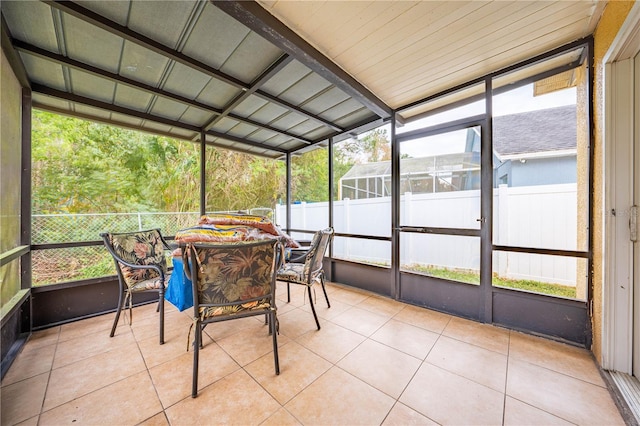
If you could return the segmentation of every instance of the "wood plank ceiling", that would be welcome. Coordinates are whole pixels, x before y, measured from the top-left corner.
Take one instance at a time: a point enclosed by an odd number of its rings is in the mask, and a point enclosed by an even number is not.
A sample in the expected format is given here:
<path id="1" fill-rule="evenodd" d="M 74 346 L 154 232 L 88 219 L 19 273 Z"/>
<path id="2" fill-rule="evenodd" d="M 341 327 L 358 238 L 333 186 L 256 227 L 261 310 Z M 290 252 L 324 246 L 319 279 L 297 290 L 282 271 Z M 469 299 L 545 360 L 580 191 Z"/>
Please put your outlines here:
<path id="1" fill-rule="evenodd" d="M 317 1 L 257 0 L 264 8 L 347 72 L 392 108 L 396 109 L 447 89 L 475 79 L 592 34 L 606 4 L 599 1 Z"/>
<path id="2" fill-rule="evenodd" d="M 22 79 L 32 88 L 35 107 L 193 141 L 204 137 L 208 144 L 272 158 L 314 147 L 332 137 L 341 138 L 388 121 L 397 108 L 591 34 L 606 3 L 597 1 L 417 1 L 230 1 L 220 2 L 196 0 L 164 1 L 121 0 L 115 1 L 2 1 L 2 47 Z"/>

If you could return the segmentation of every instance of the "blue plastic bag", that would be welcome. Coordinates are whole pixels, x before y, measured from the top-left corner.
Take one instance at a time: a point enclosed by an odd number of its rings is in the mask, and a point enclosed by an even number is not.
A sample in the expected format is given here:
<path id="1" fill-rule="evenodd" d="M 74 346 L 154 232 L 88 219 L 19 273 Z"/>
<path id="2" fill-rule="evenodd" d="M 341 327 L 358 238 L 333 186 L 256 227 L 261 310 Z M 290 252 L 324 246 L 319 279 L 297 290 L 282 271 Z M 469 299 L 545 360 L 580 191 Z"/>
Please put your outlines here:
<path id="1" fill-rule="evenodd" d="M 189 308 L 193 306 L 193 293 L 192 282 L 184 274 L 182 259 L 174 258 L 173 261 L 173 271 L 169 281 L 168 286 L 165 291 L 165 300 L 168 301 L 181 311 Z"/>

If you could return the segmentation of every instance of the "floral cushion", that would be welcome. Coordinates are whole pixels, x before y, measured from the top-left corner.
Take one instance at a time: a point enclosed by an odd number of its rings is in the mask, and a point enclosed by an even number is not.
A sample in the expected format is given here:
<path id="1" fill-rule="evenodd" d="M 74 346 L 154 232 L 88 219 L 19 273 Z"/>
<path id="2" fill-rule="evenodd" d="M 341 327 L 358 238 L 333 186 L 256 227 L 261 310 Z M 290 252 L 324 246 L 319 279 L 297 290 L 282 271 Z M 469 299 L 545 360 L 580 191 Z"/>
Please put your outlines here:
<path id="1" fill-rule="evenodd" d="M 307 285 L 308 284 L 313 284 L 314 280 L 318 279 L 321 271 L 318 271 L 312 278 L 311 283 L 307 283 L 308 273 L 307 264 L 297 263 L 287 263 L 278 270 L 277 277 L 278 281 L 279 280 L 298 283 Z"/>
<path id="2" fill-rule="evenodd" d="M 159 233 L 157 230 L 150 230 L 133 233 L 113 234 L 109 235 L 111 244 L 117 256 L 129 263 L 137 265 L 156 265 L 166 272 L 165 246 Z M 157 271 L 152 269 L 140 269 L 132 268 L 119 262 L 118 263 L 126 285 L 130 288 L 134 287 L 140 291 L 140 285 L 151 288 L 159 288 L 154 286 L 160 284 L 154 284 L 152 279 L 159 279 L 159 275 Z M 147 281 L 151 281 L 148 283 L 143 283 Z"/>
<path id="3" fill-rule="evenodd" d="M 227 315 L 249 310 L 261 310 L 271 307 L 270 296 L 272 292 L 272 278 L 275 254 L 274 243 L 237 244 L 231 247 L 196 247 L 198 262 L 198 293 L 199 315 L 201 319 L 214 316 Z M 259 298 L 265 296 L 264 300 Z"/>
<path id="4" fill-rule="evenodd" d="M 156 289 L 160 289 L 163 284 L 166 289 L 167 287 L 171 276 L 171 272 L 167 272 L 165 275 L 165 281 L 166 282 L 162 283 L 160 278 L 158 275 L 157 277 L 141 281 L 140 281 L 129 287 L 129 290 L 132 292 L 142 291 Z"/>

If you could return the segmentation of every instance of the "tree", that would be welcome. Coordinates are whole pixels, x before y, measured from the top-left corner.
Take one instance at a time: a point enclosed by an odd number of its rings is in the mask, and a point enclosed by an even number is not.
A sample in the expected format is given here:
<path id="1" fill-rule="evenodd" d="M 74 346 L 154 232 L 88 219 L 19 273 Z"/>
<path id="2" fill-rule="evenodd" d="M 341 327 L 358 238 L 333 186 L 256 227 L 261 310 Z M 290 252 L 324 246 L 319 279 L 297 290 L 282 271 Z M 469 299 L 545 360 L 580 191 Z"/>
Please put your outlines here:
<path id="1" fill-rule="evenodd" d="M 328 201 L 329 197 L 328 186 L 328 150 L 323 148 L 307 152 L 293 158 L 291 167 L 292 179 L 291 185 L 292 195 L 292 201 L 321 202 Z"/>

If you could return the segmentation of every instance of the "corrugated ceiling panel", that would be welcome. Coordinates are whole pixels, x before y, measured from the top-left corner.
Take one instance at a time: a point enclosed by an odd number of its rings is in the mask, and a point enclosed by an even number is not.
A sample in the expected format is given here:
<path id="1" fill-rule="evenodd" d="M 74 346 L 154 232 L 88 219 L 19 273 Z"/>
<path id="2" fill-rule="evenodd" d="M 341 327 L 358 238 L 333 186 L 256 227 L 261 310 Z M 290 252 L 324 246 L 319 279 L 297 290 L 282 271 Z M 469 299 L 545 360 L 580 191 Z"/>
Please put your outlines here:
<path id="1" fill-rule="evenodd" d="M 125 41 L 124 45 L 124 49 L 119 70 L 120 75 L 152 86 L 157 87 L 160 80 L 169 62 L 169 59 L 129 41 Z"/>
<path id="2" fill-rule="evenodd" d="M 186 140 L 190 141 L 197 137 L 199 138 L 199 134 L 188 130 L 175 127 L 172 129 L 172 133 L 176 134 L 176 136 Z"/>
<path id="3" fill-rule="evenodd" d="M 94 0 L 88 1 L 81 0 L 76 2 L 82 6 L 111 20 L 123 26 L 127 24 L 127 19 L 131 2 L 129 0 L 107 1 L 96 1 Z"/>
<path id="4" fill-rule="evenodd" d="M 144 120 L 129 116 L 121 114 L 116 113 L 112 113 L 111 116 L 112 119 L 118 122 L 124 123 L 128 123 L 129 125 L 133 127 L 137 127 L 141 126 Z"/>
<path id="5" fill-rule="evenodd" d="M 173 93 L 178 94 L 191 99 L 195 99 L 211 79 L 211 77 L 203 73 L 179 63 L 175 63 L 167 79 L 162 88 Z"/>
<path id="6" fill-rule="evenodd" d="M 150 131 L 160 131 L 166 133 L 170 133 L 172 127 L 164 124 L 158 123 L 152 121 L 146 120 L 143 125 L 144 127 Z"/>
<path id="7" fill-rule="evenodd" d="M 293 141 L 288 141 L 290 142 L 286 142 L 278 146 L 278 148 L 289 150 L 297 148 L 301 145 L 300 143 Z M 303 146 L 305 145 L 303 144 L 302 144 Z"/>
<path id="8" fill-rule="evenodd" d="M 263 123 L 269 123 L 273 121 L 284 114 L 289 110 L 269 102 L 262 107 L 253 113 L 250 118 L 256 121 Z"/>
<path id="9" fill-rule="evenodd" d="M 264 91 L 273 95 L 276 96 L 283 92 L 302 79 L 311 73 L 311 70 L 298 61 L 294 60 L 284 67 L 281 71 L 266 82 L 262 87 Z"/>
<path id="10" fill-rule="evenodd" d="M 9 1 L 3 0 L 0 4 L 2 12 L 5 16 L 12 36 L 17 39 L 36 45 L 53 52 L 59 53 L 55 32 L 54 23 L 51 14 L 50 8 L 45 4 L 41 2 Z"/>
<path id="11" fill-rule="evenodd" d="M 111 111 L 104 110 L 86 105 L 78 104 L 76 103 L 74 107 L 75 111 L 86 116 L 94 117 L 99 121 L 108 121 L 111 117 Z"/>
<path id="12" fill-rule="evenodd" d="M 115 90 L 115 83 L 109 80 L 103 79 L 87 73 L 70 68 L 69 72 L 71 85 L 74 94 L 108 103 L 112 103 Z"/>
<path id="13" fill-rule="evenodd" d="M 251 31 L 245 38 L 229 58 L 225 62 L 220 70 L 245 82 L 250 82 L 254 80 L 284 53 L 272 44 Z"/>
<path id="14" fill-rule="evenodd" d="M 157 97 L 152 107 L 151 112 L 154 115 L 171 119 L 172 120 L 178 120 L 185 111 L 186 111 L 187 107 L 186 105 L 166 98 Z"/>
<path id="15" fill-rule="evenodd" d="M 292 139 L 284 135 L 278 134 L 275 135 L 275 136 L 269 139 L 269 145 L 277 147 L 292 140 Z M 299 143 L 301 142 L 297 142 L 295 143 Z"/>
<path id="16" fill-rule="evenodd" d="M 186 25 L 198 2 L 187 0 L 179 1 L 137 1 L 132 4 L 128 25 L 131 29 L 174 49 L 177 47 L 181 36 Z"/>
<path id="17" fill-rule="evenodd" d="M 346 93 L 334 86 L 328 90 L 320 94 L 303 105 L 306 110 L 310 111 L 317 115 L 344 102 L 345 101 L 350 98 Z M 360 103 L 356 102 L 358 109 L 362 106 Z"/>
<path id="18" fill-rule="evenodd" d="M 195 107 L 189 107 L 181 117 L 181 121 L 189 124 L 201 127 L 208 121 L 212 118 L 212 113 L 203 110 Z"/>
<path id="19" fill-rule="evenodd" d="M 143 112 L 147 111 L 153 97 L 153 95 L 135 88 L 122 84 L 118 84 L 116 87 L 115 101 L 113 102 L 117 105 Z"/>
<path id="20" fill-rule="evenodd" d="M 36 92 L 32 92 L 32 101 L 35 103 L 52 108 L 58 109 L 66 111 L 70 111 L 72 110 L 70 102 L 56 98 L 48 96 Z"/>
<path id="21" fill-rule="evenodd" d="M 243 123 L 240 123 L 236 126 L 235 126 L 226 133 L 230 134 L 230 135 L 243 138 L 257 131 L 258 129 L 257 127 Z"/>
<path id="22" fill-rule="evenodd" d="M 205 137 L 205 141 L 208 143 L 216 143 L 221 139 L 210 135 L 206 135 Z"/>
<path id="23" fill-rule="evenodd" d="M 305 135 L 306 138 L 307 133 L 314 131 L 321 128 L 324 130 L 327 127 L 322 126 L 311 120 L 307 120 L 289 129 L 290 133 L 291 132 L 296 134 Z"/>
<path id="24" fill-rule="evenodd" d="M 311 140 L 318 140 L 327 137 L 331 134 L 331 132 L 328 128 L 321 127 L 309 132 L 304 135 L 307 138 Z"/>
<path id="25" fill-rule="evenodd" d="M 210 81 L 198 96 L 196 99 L 200 102 L 210 105 L 220 109 L 224 108 L 228 103 L 238 95 L 242 91 L 233 86 L 220 81 L 216 79 L 211 79 Z"/>
<path id="26" fill-rule="evenodd" d="M 299 81 L 284 92 L 280 94 L 281 98 L 295 105 L 299 105 L 331 86 L 329 82 L 317 74 L 308 74 L 306 77 Z"/>
<path id="27" fill-rule="evenodd" d="M 278 134 L 274 132 L 267 130 L 259 130 L 251 135 L 251 139 L 259 141 L 265 145 L 276 146 L 278 145 L 277 141 L 271 140 L 278 136 Z"/>
<path id="28" fill-rule="evenodd" d="M 348 99 L 339 104 L 336 105 L 320 114 L 323 118 L 331 121 L 338 120 L 345 117 L 349 116 L 353 112 L 362 110 L 364 108 L 363 105 L 349 97 Z M 372 116 L 371 112 L 367 110 L 367 116 Z M 356 122 L 360 120 L 353 120 Z M 367 117 L 363 117 L 363 119 Z M 345 125 L 343 122 L 343 126 Z"/>
<path id="29" fill-rule="evenodd" d="M 114 73 L 118 73 L 118 65 L 120 61 L 123 39 L 118 37 L 67 14 L 62 15 L 64 23 L 64 35 L 67 54 L 70 58 L 75 59 L 90 65 L 96 66 Z"/>
<path id="30" fill-rule="evenodd" d="M 273 126 L 282 129 L 289 130 L 297 126 L 306 121 L 310 121 L 311 120 L 299 114 L 295 113 L 288 113 L 270 124 Z"/>
<path id="31" fill-rule="evenodd" d="M 248 117 L 264 106 L 269 102 L 253 95 L 251 95 L 234 108 L 233 113 L 234 113 L 243 117 Z"/>
<path id="32" fill-rule="evenodd" d="M 363 108 L 350 114 L 340 119 L 335 120 L 335 123 L 342 127 L 346 127 L 352 124 L 364 121 L 371 118 L 371 113 L 367 108 Z"/>
<path id="33" fill-rule="evenodd" d="M 32 82 L 39 83 L 59 90 L 66 91 L 66 86 L 62 66 L 28 54 L 21 52 L 20 55 Z"/>
<path id="34" fill-rule="evenodd" d="M 242 26 L 219 9 L 212 5 L 207 3 L 191 34 L 182 51 L 184 53 L 194 58 L 215 68 L 219 69 L 247 35 L 249 31 L 246 27 Z"/>
<path id="35" fill-rule="evenodd" d="M 211 129 L 219 132 L 224 133 L 226 132 L 235 126 L 239 124 L 239 122 L 235 120 L 231 119 L 227 117 L 225 117 L 215 124 L 215 126 Z"/>

